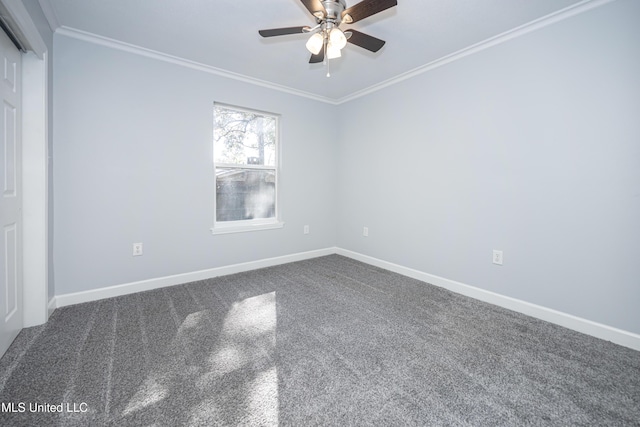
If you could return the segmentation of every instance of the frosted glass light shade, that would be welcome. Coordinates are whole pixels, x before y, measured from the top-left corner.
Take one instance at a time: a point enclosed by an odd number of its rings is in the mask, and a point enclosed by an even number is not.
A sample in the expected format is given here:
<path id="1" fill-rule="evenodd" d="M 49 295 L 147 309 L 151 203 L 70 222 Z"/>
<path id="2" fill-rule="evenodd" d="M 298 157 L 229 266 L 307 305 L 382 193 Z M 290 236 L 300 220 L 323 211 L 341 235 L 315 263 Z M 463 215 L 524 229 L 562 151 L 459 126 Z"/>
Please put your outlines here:
<path id="1" fill-rule="evenodd" d="M 327 57 L 328 59 L 332 59 L 341 57 L 341 52 L 339 48 L 337 47 L 330 41 L 327 46 Z"/>
<path id="2" fill-rule="evenodd" d="M 316 55 L 319 53 L 323 46 L 324 42 L 323 36 L 319 33 L 314 33 L 309 39 L 306 44 L 306 47 L 312 54 Z"/>
<path id="3" fill-rule="evenodd" d="M 347 43 L 347 40 L 344 34 L 341 30 L 337 28 L 333 28 L 330 33 L 329 36 L 330 43 L 338 49 L 341 49 L 345 47 Z"/>

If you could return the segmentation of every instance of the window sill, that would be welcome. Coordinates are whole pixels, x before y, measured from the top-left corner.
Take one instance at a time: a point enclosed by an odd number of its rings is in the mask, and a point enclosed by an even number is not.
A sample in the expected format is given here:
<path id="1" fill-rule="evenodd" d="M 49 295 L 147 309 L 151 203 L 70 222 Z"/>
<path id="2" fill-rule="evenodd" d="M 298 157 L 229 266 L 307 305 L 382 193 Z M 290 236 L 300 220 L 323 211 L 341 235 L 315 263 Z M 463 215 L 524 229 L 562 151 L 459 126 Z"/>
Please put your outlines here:
<path id="1" fill-rule="evenodd" d="M 218 225 L 210 229 L 213 235 L 235 233 L 256 231 L 283 228 L 284 226 L 284 222 L 275 221 L 277 222 L 259 223 L 254 224 L 230 225 Z"/>

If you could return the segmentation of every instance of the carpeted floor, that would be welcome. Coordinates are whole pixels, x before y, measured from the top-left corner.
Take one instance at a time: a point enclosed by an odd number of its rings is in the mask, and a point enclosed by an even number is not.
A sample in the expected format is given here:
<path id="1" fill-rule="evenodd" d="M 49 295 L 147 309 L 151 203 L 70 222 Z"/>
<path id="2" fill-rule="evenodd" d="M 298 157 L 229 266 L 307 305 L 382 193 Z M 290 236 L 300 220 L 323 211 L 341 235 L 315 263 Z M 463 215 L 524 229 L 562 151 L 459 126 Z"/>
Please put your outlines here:
<path id="1" fill-rule="evenodd" d="M 46 325 L 25 329 L 0 361 L 0 426 L 68 426 L 291 425 L 467 425 L 471 426 L 524 425 L 640 425 L 640 352 L 540 321 L 340 256 L 331 256 L 58 309 Z"/>

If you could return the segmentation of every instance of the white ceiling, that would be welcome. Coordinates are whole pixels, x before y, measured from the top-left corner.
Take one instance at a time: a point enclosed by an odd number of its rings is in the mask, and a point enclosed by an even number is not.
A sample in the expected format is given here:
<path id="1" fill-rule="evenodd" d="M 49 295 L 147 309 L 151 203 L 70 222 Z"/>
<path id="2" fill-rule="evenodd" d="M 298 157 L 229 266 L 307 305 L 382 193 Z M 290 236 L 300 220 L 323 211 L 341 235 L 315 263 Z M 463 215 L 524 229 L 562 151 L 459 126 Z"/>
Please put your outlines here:
<path id="1" fill-rule="evenodd" d="M 342 24 L 341 29 L 353 28 L 386 41 L 386 45 L 376 54 L 349 43 L 344 50 L 342 58 L 331 61 L 331 77 L 327 78 L 323 64 L 308 64 L 309 54 L 305 47 L 308 34 L 297 34 L 265 39 L 259 36 L 258 30 L 294 26 L 314 25 L 315 21 L 300 0 L 39 0 L 51 25 L 69 33 L 77 30 L 159 52 L 306 93 L 325 99 L 338 101 L 473 45 L 563 10 L 581 5 L 591 0 L 399 0 L 397 6 L 349 26 Z M 347 6 L 353 6 L 357 1 L 347 1 Z"/>

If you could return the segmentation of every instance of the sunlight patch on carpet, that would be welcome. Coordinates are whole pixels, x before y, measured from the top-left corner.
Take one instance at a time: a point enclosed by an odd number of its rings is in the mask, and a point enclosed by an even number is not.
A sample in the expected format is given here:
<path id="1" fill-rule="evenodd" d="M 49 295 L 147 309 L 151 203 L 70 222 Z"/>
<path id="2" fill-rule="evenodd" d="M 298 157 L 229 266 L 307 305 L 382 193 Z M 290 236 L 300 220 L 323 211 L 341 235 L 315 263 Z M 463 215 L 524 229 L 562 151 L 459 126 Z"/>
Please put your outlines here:
<path id="1" fill-rule="evenodd" d="M 127 415 L 140 410 L 157 403 L 163 400 L 168 394 L 165 387 L 157 382 L 155 378 L 146 378 L 144 385 L 142 385 L 131 399 L 123 412 L 123 415 Z"/>

